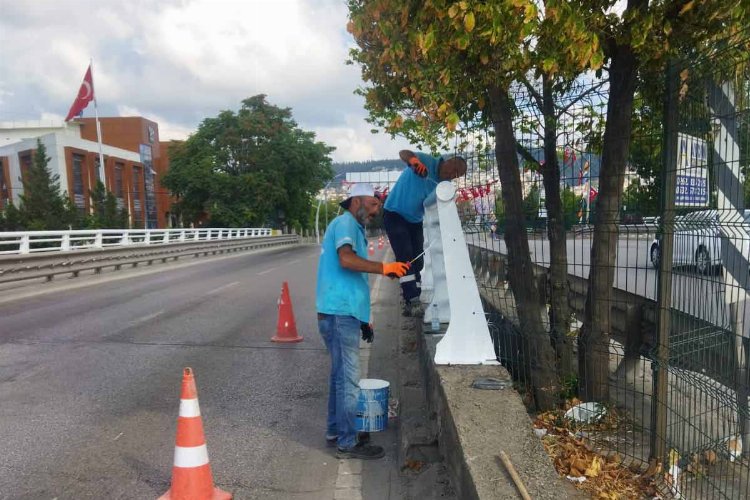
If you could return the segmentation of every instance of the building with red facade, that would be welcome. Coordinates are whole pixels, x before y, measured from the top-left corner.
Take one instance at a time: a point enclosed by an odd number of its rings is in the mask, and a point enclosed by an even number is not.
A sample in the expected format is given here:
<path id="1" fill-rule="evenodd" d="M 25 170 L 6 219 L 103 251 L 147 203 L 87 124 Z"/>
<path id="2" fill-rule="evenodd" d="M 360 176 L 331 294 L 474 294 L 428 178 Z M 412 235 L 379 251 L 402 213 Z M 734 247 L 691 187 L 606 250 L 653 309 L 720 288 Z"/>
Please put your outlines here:
<path id="1" fill-rule="evenodd" d="M 53 174 L 59 175 L 61 188 L 81 211 L 91 213 L 90 193 L 98 180 L 102 180 L 107 190 L 115 195 L 119 207 L 128 209 L 131 228 L 160 228 L 171 227 L 170 213 L 171 199 L 159 181 L 168 167 L 165 144 L 159 141 L 158 123 L 139 117 L 100 118 L 104 169 L 100 165 L 95 119 L 91 118 L 80 119 L 69 122 L 24 122 L 0 123 L 0 208 L 10 201 L 17 205 L 23 192 L 23 178 L 32 161 L 39 140 L 45 145 L 50 159 L 48 167 Z"/>

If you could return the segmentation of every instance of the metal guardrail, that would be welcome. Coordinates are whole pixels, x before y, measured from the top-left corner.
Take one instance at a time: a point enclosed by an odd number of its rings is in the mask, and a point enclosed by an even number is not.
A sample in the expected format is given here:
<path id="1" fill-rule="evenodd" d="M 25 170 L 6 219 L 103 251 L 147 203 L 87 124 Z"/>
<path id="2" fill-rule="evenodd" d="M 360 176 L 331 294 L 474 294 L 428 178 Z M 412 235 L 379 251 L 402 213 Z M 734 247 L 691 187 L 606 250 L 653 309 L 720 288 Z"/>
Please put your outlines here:
<path id="1" fill-rule="evenodd" d="M 80 251 L 78 250 L 112 248 L 136 245 L 163 245 L 175 243 L 224 240 L 271 236 L 273 230 L 269 228 L 208 228 L 204 229 L 165 229 L 143 230 L 110 229 L 88 230 L 46 231 L 0 232 L 0 255 L 25 255 L 35 253 Z"/>
<path id="2" fill-rule="evenodd" d="M 118 271 L 124 266 L 136 267 L 141 264 L 151 265 L 157 261 L 165 262 L 183 257 L 195 257 L 287 245 L 300 244 L 300 237 L 296 235 L 257 236 L 219 240 L 188 241 L 166 245 L 145 245 L 97 249 L 93 248 L 64 252 L 6 255 L 0 257 L 0 284 L 27 280 L 40 279 L 51 281 L 55 276 L 66 275 L 77 277 L 81 272 L 92 271 L 97 274 L 108 267 Z"/>

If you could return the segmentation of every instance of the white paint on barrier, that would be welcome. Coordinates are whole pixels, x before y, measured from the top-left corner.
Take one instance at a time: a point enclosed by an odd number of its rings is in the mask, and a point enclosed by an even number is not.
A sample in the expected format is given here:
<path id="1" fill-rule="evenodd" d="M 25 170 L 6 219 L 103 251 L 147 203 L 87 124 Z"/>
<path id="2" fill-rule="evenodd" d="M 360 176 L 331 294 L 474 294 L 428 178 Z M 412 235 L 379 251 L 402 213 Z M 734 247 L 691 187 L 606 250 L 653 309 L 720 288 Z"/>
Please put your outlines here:
<path id="1" fill-rule="evenodd" d="M 439 234 L 436 233 L 431 248 L 440 248 L 443 255 L 433 260 L 433 270 L 444 269 L 444 286 L 447 291 L 450 311 L 450 322 L 444 337 L 438 342 L 434 360 L 436 364 L 497 364 L 494 348 L 485 316 L 469 255 L 467 246 L 455 203 L 455 188 L 452 183 L 445 181 L 440 183 L 436 189 L 437 218 L 439 222 Z M 435 276 L 435 290 L 437 294 L 441 280 Z"/>

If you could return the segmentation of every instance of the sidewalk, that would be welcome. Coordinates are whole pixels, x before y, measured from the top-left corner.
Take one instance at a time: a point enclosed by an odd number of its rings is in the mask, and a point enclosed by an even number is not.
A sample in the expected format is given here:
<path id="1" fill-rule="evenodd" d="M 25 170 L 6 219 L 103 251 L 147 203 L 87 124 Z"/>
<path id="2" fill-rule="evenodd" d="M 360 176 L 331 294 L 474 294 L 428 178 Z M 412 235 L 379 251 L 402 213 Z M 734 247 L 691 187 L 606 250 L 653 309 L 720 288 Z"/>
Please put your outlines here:
<path id="1" fill-rule="evenodd" d="M 361 343 L 360 357 L 362 378 L 377 378 L 390 382 L 391 411 L 397 416 L 389 419 L 388 430 L 372 434 L 372 442 L 385 448 L 386 456 L 379 460 L 339 460 L 334 500 L 454 499 L 449 483 L 446 469 L 441 462 L 428 420 L 424 389 L 420 376 L 414 329 L 416 320 L 401 317 L 399 302 L 400 292 L 398 281 L 379 277 L 373 280 L 372 297 L 372 314 L 376 338 L 372 344 Z M 409 442 L 416 437 L 431 442 L 433 446 L 410 448 Z M 413 459 L 414 452 L 429 456 L 416 456 L 422 460 Z"/>

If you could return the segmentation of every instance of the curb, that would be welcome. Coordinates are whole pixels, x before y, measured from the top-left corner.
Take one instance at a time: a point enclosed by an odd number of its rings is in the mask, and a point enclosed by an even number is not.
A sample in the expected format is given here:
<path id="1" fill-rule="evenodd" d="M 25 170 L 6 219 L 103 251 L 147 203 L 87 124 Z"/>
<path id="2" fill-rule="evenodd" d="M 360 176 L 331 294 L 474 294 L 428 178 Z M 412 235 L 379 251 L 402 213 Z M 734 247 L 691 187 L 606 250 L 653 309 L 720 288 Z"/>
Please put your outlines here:
<path id="1" fill-rule="evenodd" d="M 429 408 L 437 415 L 438 443 L 459 499 L 498 499 L 519 498 L 519 494 L 509 474 L 500 463 L 499 451 L 506 451 L 533 499 L 585 498 L 574 487 L 563 480 L 557 473 L 539 438 L 533 435 L 532 423 L 520 396 L 512 387 L 512 380 L 505 367 L 468 365 L 454 366 L 438 366 L 434 364 L 435 346 L 442 336 L 419 333 L 418 348 Z M 507 389 L 492 391 L 472 389 L 470 384 L 479 377 L 490 377 L 509 381 Z"/>

